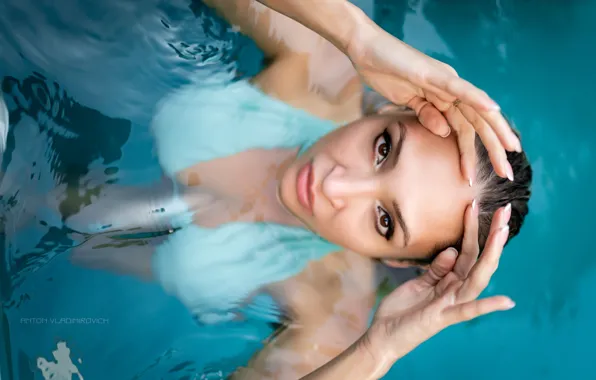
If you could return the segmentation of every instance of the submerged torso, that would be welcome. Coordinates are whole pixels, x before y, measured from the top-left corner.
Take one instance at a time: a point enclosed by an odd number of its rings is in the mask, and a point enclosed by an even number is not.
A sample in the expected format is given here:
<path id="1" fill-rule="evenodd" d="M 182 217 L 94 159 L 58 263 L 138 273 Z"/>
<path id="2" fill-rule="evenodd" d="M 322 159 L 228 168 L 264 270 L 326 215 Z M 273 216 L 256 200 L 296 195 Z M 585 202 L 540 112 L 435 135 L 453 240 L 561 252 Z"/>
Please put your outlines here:
<path id="1" fill-rule="evenodd" d="M 282 207 L 275 207 L 278 182 L 285 166 L 310 145 L 338 125 L 314 116 L 270 97 L 247 82 L 238 82 L 227 86 L 208 88 L 186 88 L 164 100 L 159 106 L 153 125 L 160 162 L 166 174 L 178 181 L 178 195 L 189 207 L 193 222 L 175 233 L 157 251 L 154 258 L 154 272 L 166 290 L 177 295 L 193 310 L 200 314 L 231 308 L 266 285 L 287 279 L 299 273 L 313 260 L 318 260 L 339 248 L 293 222 L 291 216 Z M 207 198 L 210 202 L 200 202 L 200 198 Z M 218 283 L 217 289 L 213 289 L 213 283 Z"/>
<path id="2" fill-rule="evenodd" d="M 219 200 L 219 210 L 223 207 L 226 211 L 207 217 L 195 216 L 195 223 L 212 227 L 222 223 L 240 221 L 261 221 L 297 225 L 287 214 L 269 206 L 276 203 L 277 187 L 285 168 L 295 159 L 299 152 L 342 123 L 315 116 L 315 112 L 333 114 L 336 119 L 343 114 L 347 123 L 361 114 L 360 109 L 355 110 L 351 107 L 324 107 L 319 104 L 316 110 L 311 110 L 307 102 L 296 100 L 303 108 L 294 107 L 265 93 L 268 84 L 262 84 L 262 91 L 257 77 L 254 84 L 244 81 L 225 86 L 198 89 L 186 88 L 161 102 L 153 124 L 160 160 L 167 174 L 184 187 L 193 188 L 188 193 L 197 193 L 198 188 L 207 191 Z"/>

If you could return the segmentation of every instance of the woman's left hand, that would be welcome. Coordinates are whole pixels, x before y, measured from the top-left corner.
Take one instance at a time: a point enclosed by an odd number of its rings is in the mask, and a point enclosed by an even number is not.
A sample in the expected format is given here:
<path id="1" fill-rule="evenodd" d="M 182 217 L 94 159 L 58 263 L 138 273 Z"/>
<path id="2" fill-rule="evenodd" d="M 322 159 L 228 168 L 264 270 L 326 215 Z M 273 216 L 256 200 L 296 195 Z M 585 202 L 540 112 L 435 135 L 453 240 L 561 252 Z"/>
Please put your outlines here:
<path id="1" fill-rule="evenodd" d="M 479 295 L 486 287 L 497 268 L 503 247 L 508 237 L 508 229 L 507 224 L 511 215 L 509 207 L 499 209 L 493 218 L 490 234 L 482 256 L 479 261 L 477 212 L 471 205 L 466 212 L 466 229 L 462 246 L 462 251 L 459 255 L 452 248 L 443 252 L 432 262 L 428 271 L 418 278 L 409 281 L 400 286 L 383 300 L 367 333 L 368 349 L 373 355 L 378 363 L 391 364 L 446 327 L 496 311 L 510 309 L 514 304 L 508 297 L 495 296 L 478 300 Z"/>
<path id="2" fill-rule="evenodd" d="M 461 156 L 462 174 L 472 183 L 475 179 L 475 169 L 476 157 L 474 143 L 476 132 L 480 136 L 488 152 L 496 173 L 504 178 L 513 179 L 512 169 L 507 159 L 506 151 L 521 151 L 521 143 L 500 112 L 500 108 L 487 94 L 470 83 L 460 78 L 452 67 L 428 56 L 406 44 L 383 30 L 365 16 L 358 25 L 345 52 L 348 56 L 364 81 L 370 86 L 394 104 L 407 106 L 415 111 L 421 123 L 432 132 L 443 137 L 448 136 L 452 128 L 456 132 Z"/>

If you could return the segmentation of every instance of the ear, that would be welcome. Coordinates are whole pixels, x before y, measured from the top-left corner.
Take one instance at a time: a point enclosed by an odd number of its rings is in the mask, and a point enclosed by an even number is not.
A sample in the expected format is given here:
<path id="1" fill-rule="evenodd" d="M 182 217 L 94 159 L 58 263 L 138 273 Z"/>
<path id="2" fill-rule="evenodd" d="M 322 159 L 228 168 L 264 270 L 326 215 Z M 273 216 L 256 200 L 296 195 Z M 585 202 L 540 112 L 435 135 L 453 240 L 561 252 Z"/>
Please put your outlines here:
<path id="1" fill-rule="evenodd" d="M 422 264 L 418 262 L 411 260 L 407 260 L 387 259 L 383 259 L 382 262 L 386 265 L 393 268 L 409 268 L 413 267 L 420 268 L 420 269 L 427 270 L 429 266 L 428 264 Z"/>

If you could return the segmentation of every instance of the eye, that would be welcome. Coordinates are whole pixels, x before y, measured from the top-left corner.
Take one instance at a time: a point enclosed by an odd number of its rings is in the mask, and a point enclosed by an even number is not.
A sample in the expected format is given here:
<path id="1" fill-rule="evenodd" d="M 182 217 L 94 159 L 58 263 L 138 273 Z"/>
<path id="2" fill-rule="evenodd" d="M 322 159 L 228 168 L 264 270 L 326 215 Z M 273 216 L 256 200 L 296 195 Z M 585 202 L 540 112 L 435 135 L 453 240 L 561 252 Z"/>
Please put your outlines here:
<path id="1" fill-rule="evenodd" d="M 380 235 L 382 235 L 386 240 L 390 240 L 393 234 L 394 228 L 393 220 L 387 211 L 377 202 L 376 207 L 375 220 L 376 228 Z"/>
<path id="2" fill-rule="evenodd" d="M 387 158 L 392 148 L 391 140 L 391 136 L 386 128 L 375 140 L 374 145 L 374 164 L 377 169 Z"/>

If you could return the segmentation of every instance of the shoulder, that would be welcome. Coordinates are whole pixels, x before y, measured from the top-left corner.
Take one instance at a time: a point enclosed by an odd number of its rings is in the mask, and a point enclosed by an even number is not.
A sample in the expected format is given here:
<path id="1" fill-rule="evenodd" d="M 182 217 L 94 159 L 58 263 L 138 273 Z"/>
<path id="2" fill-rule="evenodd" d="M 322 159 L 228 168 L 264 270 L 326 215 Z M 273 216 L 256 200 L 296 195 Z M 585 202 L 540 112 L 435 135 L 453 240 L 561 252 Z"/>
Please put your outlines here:
<path id="1" fill-rule="evenodd" d="M 269 287 L 269 291 L 285 311 L 290 319 L 300 324 L 318 324 L 323 321 L 333 319 L 339 325 L 346 323 L 358 328 L 366 328 L 371 312 L 376 304 L 376 292 L 378 284 L 376 263 L 372 260 L 346 251 L 340 251 L 326 256 L 319 260 L 310 262 L 304 270 L 294 277 Z"/>
<path id="2" fill-rule="evenodd" d="M 362 102 L 363 86 L 350 61 L 333 46 L 328 49 L 311 53 L 289 53 L 278 57 L 267 67 L 252 79 L 252 83 L 268 95 L 292 106 L 305 111 L 317 117 L 337 123 L 344 123 L 359 119 L 362 115 L 361 106 Z"/>

